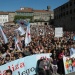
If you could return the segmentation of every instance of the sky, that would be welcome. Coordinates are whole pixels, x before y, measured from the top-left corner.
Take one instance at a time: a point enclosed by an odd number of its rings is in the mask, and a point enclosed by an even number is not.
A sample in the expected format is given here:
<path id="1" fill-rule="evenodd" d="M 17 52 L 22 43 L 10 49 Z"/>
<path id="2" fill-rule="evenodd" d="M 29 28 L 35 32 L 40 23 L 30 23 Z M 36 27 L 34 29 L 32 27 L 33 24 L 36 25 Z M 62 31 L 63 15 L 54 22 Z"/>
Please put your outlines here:
<path id="1" fill-rule="evenodd" d="M 44 8 L 44 10 L 48 8 L 46 7 L 49 6 L 51 7 L 51 11 L 52 10 L 63 4 L 67 2 L 69 0 L 0 0 L 0 11 L 14 11 L 18 10 L 22 7 L 28 7 L 39 10 L 43 10 Z"/>

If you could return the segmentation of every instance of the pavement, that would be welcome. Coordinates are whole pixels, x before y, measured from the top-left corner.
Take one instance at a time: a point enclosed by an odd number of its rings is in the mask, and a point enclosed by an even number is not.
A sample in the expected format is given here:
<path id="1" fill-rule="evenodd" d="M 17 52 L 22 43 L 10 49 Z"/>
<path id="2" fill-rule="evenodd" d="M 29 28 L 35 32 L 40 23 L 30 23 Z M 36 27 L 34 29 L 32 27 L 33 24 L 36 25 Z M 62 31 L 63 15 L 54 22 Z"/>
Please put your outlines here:
<path id="1" fill-rule="evenodd" d="M 75 72 L 72 73 L 66 74 L 64 74 L 65 75 L 75 75 Z M 63 75 L 63 74 L 51 74 L 54 75 Z M 36 73 L 35 75 L 37 75 Z"/>
<path id="2" fill-rule="evenodd" d="M 75 72 L 72 73 L 68 74 L 65 75 L 75 75 Z"/>
<path id="3" fill-rule="evenodd" d="M 75 75 L 75 72 L 72 73 L 66 74 L 64 75 Z M 54 75 L 61 75 L 59 74 L 51 74 Z M 63 75 L 63 74 L 62 73 L 62 75 Z"/>
<path id="4" fill-rule="evenodd" d="M 75 75 L 75 72 L 72 73 L 66 74 L 64 75 Z M 55 75 L 59 75 L 61 74 L 57 74 Z"/>

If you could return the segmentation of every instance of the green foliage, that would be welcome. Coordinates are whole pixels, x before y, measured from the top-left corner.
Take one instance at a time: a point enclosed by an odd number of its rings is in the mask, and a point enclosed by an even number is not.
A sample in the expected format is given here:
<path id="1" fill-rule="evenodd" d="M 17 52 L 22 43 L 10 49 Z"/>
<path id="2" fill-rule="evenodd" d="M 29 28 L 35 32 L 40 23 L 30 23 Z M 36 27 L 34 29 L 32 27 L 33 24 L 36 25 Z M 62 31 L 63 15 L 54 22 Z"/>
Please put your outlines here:
<path id="1" fill-rule="evenodd" d="M 34 16 L 24 16 L 16 15 L 14 18 L 14 20 L 15 24 L 17 20 L 25 19 L 23 20 L 27 19 L 30 19 L 30 23 L 32 21 L 33 17 Z"/>

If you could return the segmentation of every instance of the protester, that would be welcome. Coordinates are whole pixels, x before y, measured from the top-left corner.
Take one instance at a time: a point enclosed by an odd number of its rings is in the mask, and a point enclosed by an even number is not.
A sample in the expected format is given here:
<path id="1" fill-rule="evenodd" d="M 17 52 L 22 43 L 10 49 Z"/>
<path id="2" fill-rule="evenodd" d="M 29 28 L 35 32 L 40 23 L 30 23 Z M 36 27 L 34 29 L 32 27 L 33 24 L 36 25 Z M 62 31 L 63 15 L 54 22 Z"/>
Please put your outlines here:
<path id="1" fill-rule="evenodd" d="M 6 75 L 12 75 L 12 70 L 8 69 L 10 70 L 6 70 Z"/>
<path id="2" fill-rule="evenodd" d="M 51 68 L 50 70 L 51 66 L 50 61 L 45 58 L 43 58 L 37 61 L 37 73 L 40 75 L 52 75 Z"/>
<path id="3" fill-rule="evenodd" d="M 54 35 L 54 28 L 50 25 L 43 25 L 42 27 L 38 25 L 38 29 L 37 26 L 33 27 L 32 25 L 31 28 L 31 38 L 32 40 L 26 47 L 25 42 L 25 35 L 21 36 L 18 36 L 18 40 L 21 42 L 16 44 L 15 41 L 15 36 L 17 35 L 14 31 L 17 27 L 18 29 L 18 26 L 10 27 L 10 31 L 8 28 L 4 27 L 4 29 L 6 32 L 7 30 L 6 35 L 8 38 L 8 43 L 5 44 L 2 38 L 0 38 L 1 39 L 0 42 L 0 66 L 6 63 L 13 61 L 17 59 L 22 58 L 26 56 L 32 55 L 33 54 L 48 53 L 52 53 L 52 56 L 51 56 L 53 60 L 53 64 L 56 65 L 57 65 L 58 69 L 58 73 L 60 74 L 64 74 L 63 58 L 64 54 L 66 56 L 70 56 L 70 55 L 75 52 L 74 50 L 75 50 L 75 39 L 74 41 L 73 37 L 75 34 L 75 32 L 64 32 L 63 36 L 59 38 L 56 38 Z M 40 29 L 43 30 L 44 34 L 40 31 L 39 31 Z M 41 60 L 41 63 L 46 62 L 45 61 L 45 60 L 42 62 Z M 36 30 L 34 33 L 34 29 Z M 74 52 L 72 52 L 73 50 Z M 71 53 L 70 52 L 71 50 Z"/>

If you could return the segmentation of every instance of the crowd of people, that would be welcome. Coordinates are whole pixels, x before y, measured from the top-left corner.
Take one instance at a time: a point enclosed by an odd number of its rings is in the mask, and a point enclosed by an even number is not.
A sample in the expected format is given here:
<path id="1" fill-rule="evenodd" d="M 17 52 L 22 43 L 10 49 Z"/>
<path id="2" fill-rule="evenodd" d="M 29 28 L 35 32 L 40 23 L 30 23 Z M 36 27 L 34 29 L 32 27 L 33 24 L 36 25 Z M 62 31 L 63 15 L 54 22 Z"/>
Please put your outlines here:
<path id="1" fill-rule="evenodd" d="M 0 36 L 0 66 L 12 61 L 16 60 L 17 59 L 25 57 L 30 55 L 44 53 L 52 53 L 51 57 L 52 59 L 51 64 L 52 62 L 52 66 L 56 66 L 57 70 L 57 73 L 61 74 L 64 74 L 64 70 L 63 59 L 63 55 L 68 56 L 70 56 L 70 50 L 71 48 L 75 48 L 75 41 L 73 37 L 75 36 L 75 32 L 72 32 L 64 31 L 63 35 L 64 36 L 59 38 L 55 37 L 54 32 L 54 28 L 50 25 L 44 25 L 46 26 L 42 25 L 44 26 L 37 26 L 39 27 L 33 26 L 35 27 L 31 26 L 31 37 L 32 41 L 27 45 L 29 46 L 25 46 L 25 35 L 21 36 L 19 36 L 21 45 L 20 46 L 21 50 L 15 49 L 15 43 L 14 36 L 17 36 L 13 33 L 15 32 L 13 31 L 15 27 L 9 28 L 9 31 L 8 28 L 4 27 L 4 31 L 6 34 L 8 38 L 9 42 L 5 44 L 2 38 Z M 55 73 L 54 72 L 56 73 L 54 70 L 51 72 Z"/>

